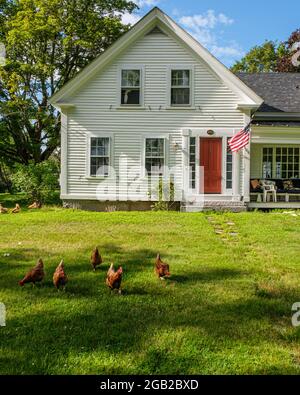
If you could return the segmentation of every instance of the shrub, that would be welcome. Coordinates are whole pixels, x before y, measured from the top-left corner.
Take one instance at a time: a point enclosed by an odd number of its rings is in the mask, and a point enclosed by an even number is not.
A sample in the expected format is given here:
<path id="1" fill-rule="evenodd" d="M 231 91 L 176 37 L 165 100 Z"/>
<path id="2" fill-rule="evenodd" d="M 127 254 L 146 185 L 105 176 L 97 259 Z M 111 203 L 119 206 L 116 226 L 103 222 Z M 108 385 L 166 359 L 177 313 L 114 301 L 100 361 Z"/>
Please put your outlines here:
<path id="1" fill-rule="evenodd" d="M 48 160 L 37 164 L 31 163 L 28 165 L 19 165 L 12 177 L 14 188 L 26 194 L 27 198 L 33 202 L 36 201 L 42 203 L 49 203 L 54 201 L 57 195 L 57 191 L 59 188 L 59 173 L 60 173 L 58 160 L 53 159 Z"/>
<path id="2" fill-rule="evenodd" d="M 170 180 L 164 185 L 163 179 L 160 177 L 158 184 L 157 191 L 154 195 L 156 195 L 157 199 L 157 200 L 151 207 L 152 211 L 168 211 L 172 210 L 175 206 L 174 198 L 175 196 L 175 188 L 174 184 L 172 180 Z M 152 198 L 153 194 L 151 194 Z"/>

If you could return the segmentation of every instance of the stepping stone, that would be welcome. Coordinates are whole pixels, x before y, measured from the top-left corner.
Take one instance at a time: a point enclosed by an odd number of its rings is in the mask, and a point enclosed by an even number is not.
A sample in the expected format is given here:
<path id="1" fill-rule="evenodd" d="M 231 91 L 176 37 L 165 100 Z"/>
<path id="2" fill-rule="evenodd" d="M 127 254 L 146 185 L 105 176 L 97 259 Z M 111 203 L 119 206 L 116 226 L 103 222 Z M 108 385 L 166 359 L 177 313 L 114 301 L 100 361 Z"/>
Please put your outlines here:
<path id="1" fill-rule="evenodd" d="M 238 236 L 238 233 L 228 233 L 231 235 L 229 236 L 236 237 Z"/>
<path id="2" fill-rule="evenodd" d="M 231 222 L 227 222 L 227 225 L 231 226 L 235 226 L 235 223 Z"/>
<path id="3" fill-rule="evenodd" d="M 219 235 L 225 234 L 224 233 L 224 231 L 222 230 L 215 230 L 215 233 Z"/>

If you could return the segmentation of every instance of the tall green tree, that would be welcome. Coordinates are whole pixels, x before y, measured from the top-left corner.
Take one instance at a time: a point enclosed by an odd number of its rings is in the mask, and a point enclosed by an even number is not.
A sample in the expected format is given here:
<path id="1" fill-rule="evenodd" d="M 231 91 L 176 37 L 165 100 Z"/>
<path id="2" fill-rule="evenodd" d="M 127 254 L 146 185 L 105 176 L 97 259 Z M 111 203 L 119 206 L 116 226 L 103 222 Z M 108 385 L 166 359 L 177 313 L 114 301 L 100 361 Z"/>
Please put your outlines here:
<path id="1" fill-rule="evenodd" d="M 49 158 L 59 145 L 60 135 L 60 122 L 58 114 L 49 103 L 49 98 L 68 81 L 127 30 L 130 26 L 122 24 L 121 17 L 123 13 L 132 12 L 138 7 L 132 2 L 125 0 L 0 0 L 0 41 L 4 43 L 6 48 L 6 64 L 0 67 L 0 157 L 8 163 L 16 163 L 27 164 L 32 161 L 37 164 Z"/>
<path id="2" fill-rule="evenodd" d="M 300 68 L 299 64 L 300 56 L 298 57 L 300 46 L 300 29 L 298 29 L 292 33 L 286 42 L 282 42 L 278 43 L 273 41 L 265 41 L 262 45 L 253 47 L 242 59 L 234 64 L 231 71 L 238 72 L 246 72 L 250 73 L 261 72 L 300 72 Z"/>
<path id="3" fill-rule="evenodd" d="M 276 71 L 278 59 L 278 52 L 282 50 L 279 45 L 272 41 L 265 41 L 262 45 L 253 47 L 242 59 L 234 64 L 231 71 L 238 72 L 246 72 L 250 73 L 261 72 L 271 72 Z"/>

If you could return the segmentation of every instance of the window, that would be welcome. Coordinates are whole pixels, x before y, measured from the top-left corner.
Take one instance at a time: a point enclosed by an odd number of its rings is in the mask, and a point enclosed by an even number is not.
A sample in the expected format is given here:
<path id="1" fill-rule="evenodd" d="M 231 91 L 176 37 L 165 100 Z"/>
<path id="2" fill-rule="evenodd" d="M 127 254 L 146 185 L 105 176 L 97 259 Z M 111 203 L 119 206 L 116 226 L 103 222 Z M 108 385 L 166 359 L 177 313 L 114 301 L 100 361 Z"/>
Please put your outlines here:
<path id="1" fill-rule="evenodd" d="M 109 175 L 110 155 L 110 138 L 104 137 L 92 137 L 90 140 L 90 176 L 101 176 L 105 177 Z"/>
<path id="2" fill-rule="evenodd" d="M 123 69 L 121 74 L 121 105 L 140 105 L 141 101 L 141 70 L 137 69 Z"/>
<path id="3" fill-rule="evenodd" d="M 145 147 L 145 164 L 146 170 L 148 175 L 163 175 L 164 171 L 165 159 L 165 138 L 146 138 Z"/>
<path id="4" fill-rule="evenodd" d="M 193 190 L 196 189 L 196 138 L 194 137 L 190 137 L 189 152 L 189 169 L 190 173 L 189 182 L 189 188 Z"/>
<path id="5" fill-rule="evenodd" d="M 171 106 L 189 106 L 191 103 L 191 70 L 171 70 Z"/>
<path id="6" fill-rule="evenodd" d="M 228 138 L 227 141 L 227 145 L 226 164 L 226 189 L 232 189 L 233 179 L 233 159 L 232 152 L 228 144 L 228 141 L 232 138 Z"/>
<path id="7" fill-rule="evenodd" d="M 262 166 L 263 166 L 262 170 L 263 178 L 265 179 L 272 178 L 273 172 L 273 148 L 269 148 L 263 148 L 263 161 Z"/>
<path id="8" fill-rule="evenodd" d="M 299 163 L 300 165 L 299 158 L 299 148 L 289 147 L 276 147 L 276 178 L 299 178 L 300 172 Z"/>

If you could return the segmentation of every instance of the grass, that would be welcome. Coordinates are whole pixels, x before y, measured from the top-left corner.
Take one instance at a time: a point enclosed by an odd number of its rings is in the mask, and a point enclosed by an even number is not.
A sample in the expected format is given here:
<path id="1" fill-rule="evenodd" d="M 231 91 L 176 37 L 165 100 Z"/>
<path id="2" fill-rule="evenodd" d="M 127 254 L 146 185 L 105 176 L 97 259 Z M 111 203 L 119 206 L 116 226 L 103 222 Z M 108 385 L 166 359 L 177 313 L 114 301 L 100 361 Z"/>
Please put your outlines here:
<path id="1" fill-rule="evenodd" d="M 0 374 L 300 374 L 300 330 L 291 326 L 292 304 L 300 300 L 299 280 L 300 276 L 300 217 L 279 213 L 206 214 L 154 213 L 94 213 L 46 207 L 39 211 L 25 211 L 18 215 L 0 215 L 0 302 L 5 303 L 7 310 L 7 327 L 0 327 Z M 111 261 L 124 266 L 124 296 L 111 295 L 105 285 L 105 275 Z M 45 260 L 46 280 L 42 286 L 20 288 L 17 283 L 40 256 Z M 52 275 L 61 258 L 65 260 L 66 269 L 70 279 L 66 292 L 57 292 L 52 285 Z M 153 272 L 154 259 L 158 250 L 170 265 L 173 278 L 164 282 L 156 279 Z M 89 262 L 90 252 L 98 244 L 105 262 L 96 273 L 92 272 Z M 222 230 L 217 235 L 215 229 Z"/>

